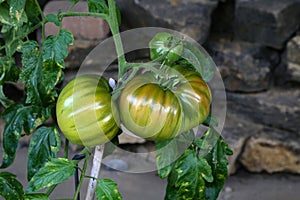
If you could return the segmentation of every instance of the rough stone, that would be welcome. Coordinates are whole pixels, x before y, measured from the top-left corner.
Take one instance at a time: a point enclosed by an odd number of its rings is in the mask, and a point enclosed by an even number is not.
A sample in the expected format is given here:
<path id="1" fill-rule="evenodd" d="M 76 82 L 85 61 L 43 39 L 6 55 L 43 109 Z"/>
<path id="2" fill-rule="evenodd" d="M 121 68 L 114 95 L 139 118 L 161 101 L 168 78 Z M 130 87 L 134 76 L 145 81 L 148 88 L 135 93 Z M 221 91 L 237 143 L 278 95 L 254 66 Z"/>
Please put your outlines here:
<path id="1" fill-rule="evenodd" d="M 121 134 L 119 137 L 119 143 L 122 144 L 138 144 L 136 143 L 140 144 L 145 143 L 146 140 L 142 138 L 126 134 Z"/>
<path id="2" fill-rule="evenodd" d="M 105 38 L 109 32 L 109 27 L 105 20 L 99 18 L 89 17 L 79 17 L 67 17 L 63 19 L 63 24 L 62 28 L 71 31 L 73 34 L 75 39 L 97 40 L 101 40 Z M 44 8 L 44 14 L 46 15 L 51 13 L 56 14 L 59 9 L 62 11 L 66 11 L 71 4 L 71 2 L 63 0 L 64 1 L 51 1 L 46 4 Z M 56 34 L 58 30 L 57 26 L 52 23 L 47 23 L 45 27 L 45 36 Z M 72 11 L 77 12 L 84 12 L 88 11 L 87 4 L 86 2 L 78 2 Z"/>
<path id="3" fill-rule="evenodd" d="M 296 82 L 300 82 L 300 65 L 298 64 L 294 64 L 296 63 L 289 62 L 287 66 L 287 80 L 289 81 Z"/>
<path id="4" fill-rule="evenodd" d="M 142 144 L 146 142 L 147 141 L 143 138 L 137 136 L 132 133 L 128 130 L 127 130 L 125 126 L 121 125 L 121 130 L 122 128 L 123 132 L 120 136 L 119 134 L 119 143 L 122 144 Z"/>
<path id="5" fill-rule="evenodd" d="M 257 133 L 261 128 L 263 126 L 255 124 L 245 119 L 245 117 L 235 113 L 230 110 L 228 110 L 226 118 L 226 120 L 224 128 L 222 132 L 222 135 L 231 148 L 233 152 L 233 155 L 228 157 L 229 163 L 228 170 L 229 168 L 229 174 L 234 174 L 240 166 L 238 160 L 239 157 L 243 151 L 244 145 L 248 138 L 253 135 Z"/>
<path id="6" fill-rule="evenodd" d="M 243 94 L 227 93 L 227 107 L 228 109 L 246 116 L 248 119 L 261 124 L 274 127 L 280 129 L 297 133 L 300 137 L 300 125 L 299 121 L 300 117 L 300 90 L 296 88 L 287 89 L 285 88 L 275 88 L 263 93 Z"/>
<path id="7" fill-rule="evenodd" d="M 236 0 L 235 19 L 235 34 L 237 38 L 247 41 L 260 43 L 261 44 L 279 49 L 283 48 L 286 41 L 296 32 L 299 27 L 300 23 L 300 1 L 298 0 Z"/>
<path id="8" fill-rule="evenodd" d="M 212 13 L 211 31 L 209 37 L 217 37 L 228 38 L 232 39 L 234 36 L 233 24 L 234 20 L 235 2 L 235 0 L 227 0 L 225 1 L 219 1 L 219 3 L 217 7 Z"/>
<path id="9" fill-rule="evenodd" d="M 288 42 L 287 47 L 287 60 L 290 62 L 292 62 L 300 65 L 300 35 L 298 35 L 294 37 Z"/>
<path id="10" fill-rule="evenodd" d="M 75 69 L 79 68 L 86 57 L 95 46 L 99 44 L 100 41 L 86 40 L 75 40 L 73 44 L 69 46 L 69 54 L 67 58 L 65 59 L 66 67 Z"/>
<path id="11" fill-rule="evenodd" d="M 253 92 L 265 90 L 269 88 L 273 68 L 279 61 L 279 56 L 277 52 L 265 47 L 254 44 L 243 42 L 226 40 L 222 39 L 216 40 L 208 41 L 205 45 L 208 51 L 219 68 L 226 88 L 228 91 L 247 92 Z"/>
<path id="12" fill-rule="evenodd" d="M 286 172 L 300 173 L 300 138 L 297 134 L 272 128 L 263 128 L 259 133 L 255 135 L 250 137 L 245 144 L 244 151 L 240 157 L 240 161 L 244 167 L 245 167 L 250 171 L 257 172 L 266 171 L 270 173 L 288 171 Z"/>
<path id="13" fill-rule="evenodd" d="M 103 167 L 108 170 L 113 171 L 117 170 L 118 171 L 126 171 L 128 168 L 128 163 L 121 159 L 110 159 L 112 160 L 108 160 L 106 163 L 105 162 Z"/>
<path id="14" fill-rule="evenodd" d="M 300 82 L 300 35 L 297 35 L 288 42 L 287 47 L 286 53 L 287 65 L 287 77 L 288 81 Z"/>
<path id="15" fill-rule="evenodd" d="M 119 0 L 117 2 L 120 8 L 123 15 L 123 20 L 129 28 L 144 27 L 146 26 L 159 27 L 174 29 L 188 35 L 201 43 L 205 41 L 209 33 L 211 21 L 211 12 L 215 9 L 217 5 L 217 1 L 203 0 L 191 0 L 187 1 L 171 0 L 129 0 L 125 1 Z"/>

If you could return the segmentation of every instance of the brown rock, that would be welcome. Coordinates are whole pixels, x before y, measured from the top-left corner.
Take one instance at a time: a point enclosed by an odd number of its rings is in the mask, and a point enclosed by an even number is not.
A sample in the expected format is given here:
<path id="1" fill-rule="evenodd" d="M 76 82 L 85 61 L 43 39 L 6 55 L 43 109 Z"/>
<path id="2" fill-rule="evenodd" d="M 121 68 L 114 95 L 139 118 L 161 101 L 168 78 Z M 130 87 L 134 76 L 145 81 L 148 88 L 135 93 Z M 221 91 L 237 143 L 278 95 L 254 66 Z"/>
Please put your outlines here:
<path id="1" fill-rule="evenodd" d="M 247 140 L 244 151 L 239 159 L 243 166 L 249 170 L 255 172 L 266 171 L 270 173 L 287 171 L 286 172 L 300 173 L 300 158 L 299 154 L 300 150 L 300 139 L 297 134 L 272 128 L 263 128 L 259 133 Z"/>
<path id="2" fill-rule="evenodd" d="M 138 144 L 136 143 L 140 144 L 144 143 L 146 140 L 142 138 L 136 137 L 126 134 L 121 134 L 119 137 L 119 143 L 122 144 Z"/>
<path id="3" fill-rule="evenodd" d="M 298 35 L 294 37 L 288 42 L 287 47 L 287 60 L 290 62 L 292 62 L 300 65 L 300 35 Z"/>
<path id="4" fill-rule="evenodd" d="M 245 143 L 250 136 L 257 133 L 260 130 L 261 126 L 250 122 L 245 119 L 246 118 L 242 116 L 234 113 L 229 110 L 227 113 L 225 125 L 223 130 L 222 135 L 227 143 L 228 143 L 233 152 L 233 155 L 228 157 L 229 163 L 228 170 L 229 168 L 229 174 L 234 174 L 236 171 L 240 166 L 238 162 L 238 159 L 243 150 L 244 146 Z"/>
<path id="5" fill-rule="evenodd" d="M 91 17 L 67 17 L 63 19 L 63 24 L 62 28 L 71 31 L 73 34 L 75 39 L 97 40 L 101 40 L 105 38 L 109 32 L 109 28 L 107 23 L 103 19 Z M 45 15 L 52 13 L 56 14 L 58 10 L 65 12 L 72 3 L 68 1 L 49 1 L 44 8 Z M 58 30 L 57 26 L 52 23 L 47 23 L 45 29 L 45 36 L 56 34 Z M 72 11 L 77 12 L 84 12 L 88 11 L 87 2 L 78 2 Z"/>
<path id="6" fill-rule="evenodd" d="M 287 76 L 288 81 L 300 82 L 300 64 L 296 64 L 291 62 L 288 62 L 287 69 L 287 74 L 288 78 Z"/>
<path id="7" fill-rule="evenodd" d="M 120 135 L 119 136 L 119 143 L 122 144 L 137 144 L 135 143 L 141 144 L 146 142 L 147 141 L 143 138 L 139 137 L 135 135 L 129 131 L 122 125 L 121 127 L 123 131 L 124 132 Z"/>
<path id="8" fill-rule="evenodd" d="M 288 81 L 300 82 L 300 35 L 297 35 L 288 42 L 287 47 L 286 53 L 287 67 L 287 77 Z"/>

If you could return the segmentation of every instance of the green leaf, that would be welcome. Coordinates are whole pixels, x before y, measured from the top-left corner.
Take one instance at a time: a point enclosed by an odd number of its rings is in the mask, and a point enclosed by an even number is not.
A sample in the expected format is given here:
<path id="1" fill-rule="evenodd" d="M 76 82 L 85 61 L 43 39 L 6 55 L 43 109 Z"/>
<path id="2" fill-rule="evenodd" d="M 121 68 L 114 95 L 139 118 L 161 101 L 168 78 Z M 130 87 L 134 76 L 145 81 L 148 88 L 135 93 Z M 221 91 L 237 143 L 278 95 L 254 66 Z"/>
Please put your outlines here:
<path id="1" fill-rule="evenodd" d="M 198 147 L 198 157 L 201 158 L 202 158 L 209 154 L 215 146 L 217 142 L 221 136 L 212 128 L 210 128 L 204 133 L 202 137 L 195 140 L 193 144 L 197 147 Z"/>
<path id="2" fill-rule="evenodd" d="M 194 139 L 194 135 L 193 131 L 188 131 L 190 132 L 183 133 L 178 136 L 174 138 L 169 140 L 159 141 L 156 142 L 156 164 L 160 178 L 166 178 L 172 170 L 173 164 L 185 151 L 190 145 L 193 141 Z"/>
<path id="3" fill-rule="evenodd" d="M 24 200 L 50 200 L 46 194 L 25 194 L 24 196 Z"/>
<path id="4" fill-rule="evenodd" d="M 2 3 L 1 5 L 0 3 L 0 22 L 3 24 L 11 25 L 11 18 L 9 12 L 9 7 L 6 3 Z"/>
<path id="5" fill-rule="evenodd" d="M 97 185 L 96 188 L 95 195 L 96 193 L 96 198 L 99 200 L 121 200 L 122 198 L 122 197 L 117 188 L 117 183 L 109 179 L 103 179 L 99 180 Z"/>
<path id="6" fill-rule="evenodd" d="M 46 15 L 46 18 L 48 22 L 51 22 L 58 26 L 61 26 L 62 23 L 61 22 L 58 18 L 58 16 L 53 14 L 50 14 Z"/>
<path id="7" fill-rule="evenodd" d="M 219 137 L 217 142 L 214 146 L 212 150 L 205 158 L 209 163 L 212 169 L 212 173 L 214 178 L 214 181 L 206 184 L 205 194 L 206 198 L 206 199 L 213 200 L 217 199 L 218 196 L 224 185 L 226 179 L 228 175 L 228 167 L 227 169 L 228 163 L 227 156 L 232 154 L 232 152 L 228 145 L 224 140 L 222 137 Z M 218 134 L 216 130 L 212 129 L 210 133 L 211 134 Z"/>
<path id="8" fill-rule="evenodd" d="M 107 14 L 109 13 L 109 9 L 107 4 L 105 0 L 87 0 L 89 12 L 102 13 Z"/>
<path id="9" fill-rule="evenodd" d="M 45 62 L 44 61 L 42 69 L 43 73 L 43 93 L 47 95 L 44 95 L 43 102 L 47 102 L 52 103 L 50 102 L 55 102 L 55 97 L 57 97 L 58 96 L 56 87 L 55 86 L 62 80 L 64 75 L 62 69 L 57 65 L 49 60 Z"/>
<path id="10" fill-rule="evenodd" d="M 3 92 L 3 87 L 4 86 L 0 85 L 0 102 L 3 106 L 4 107 L 6 108 L 12 105 L 13 103 L 14 105 L 14 102 L 6 97 L 4 93 Z"/>
<path id="11" fill-rule="evenodd" d="M 64 59 L 67 57 L 68 53 L 68 45 L 72 44 L 74 40 L 73 36 L 71 32 L 66 30 L 60 30 L 57 36 L 49 35 L 43 43 L 43 60 L 44 62 L 50 60 L 62 68 L 66 68 L 65 67 Z"/>
<path id="12" fill-rule="evenodd" d="M 31 22 L 33 24 L 38 24 L 40 22 L 40 18 L 39 17 L 40 13 L 38 11 L 37 13 L 38 7 L 38 6 L 35 2 L 35 0 L 26 0 L 25 11 L 29 22 Z"/>
<path id="13" fill-rule="evenodd" d="M 7 200 L 19 200 L 23 199 L 23 188 L 21 183 L 17 180 L 15 175 L 9 172 L 0 172 L 0 196 L 4 197 Z"/>
<path id="14" fill-rule="evenodd" d="M 48 37 L 44 44 L 43 51 L 43 55 L 38 49 L 38 44 L 34 41 L 29 41 L 24 44 L 21 50 L 23 54 L 22 55 L 23 70 L 20 75 L 20 79 L 22 82 L 26 82 L 26 90 L 27 94 L 26 103 L 30 103 L 38 105 L 48 106 L 50 104 L 55 102 L 55 97 L 57 97 L 57 92 L 55 86 L 61 81 L 63 76 L 63 72 L 61 67 L 62 63 L 64 66 L 64 58 L 68 53 L 67 46 L 62 44 L 67 41 L 68 36 L 68 32 L 61 31 L 58 36 Z M 52 44 L 48 43 L 51 41 L 55 42 Z M 45 59 L 42 63 L 42 56 L 44 60 Z"/>
<path id="15" fill-rule="evenodd" d="M 42 76 L 43 76 L 42 71 L 42 59 L 41 54 L 38 48 L 39 46 L 37 42 L 35 41 L 28 41 L 23 44 L 21 51 L 22 53 L 22 61 L 23 69 L 21 73 L 20 74 L 20 81 L 27 84 L 26 85 L 26 92 L 27 96 L 26 99 L 26 103 L 31 103 L 37 105 L 42 105 L 42 101 L 41 100 L 42 96 L 40 90 L 41 83 L 43 83 Z"/>
<path id="16" fill-rule="evenodd" d="M 30 106 L 24 106 L 21 104 L 15 104 L 5 110 L 2 115 L 6 122 L 4 129 L 3 138 L 3 157 L 2 164 L 0 168 L 5 168 L 9 166 L 14 160 L 18 144 L 19 139 L 21 136 L 23 129 L 26 134 L 30 134 L 35 128 L 42 124 L 45 120 L 49 118 L 50 114 L 50 110 L 48 108 L 44 108 L 32 105 Z"/>
<path id="17" fill-rule="evenodd" d="M 71 161 L 67 159 L 63 158 L 55 158 L 50 161 L 46 163 L 44 167 L 40 168 L 40 170 L 33 176 L 28 185 L 26 191 L 26 193 L 30 193 L 37 192 L 42 189 L 65 181 L 71 176 L 75 173 L 75 171 L 76 165 Z"/>
<path id="18" fill-rule="evenodd" d="M 212 182 L 213 180 L 211 168 L 207 161 L 203 158 L 199 159 L 196 155 L 195 151 L 191 149 L 187 149 L 183 155 L 177 160 L 171 173 L 168 179 L 168 182 L 165 199 L 170 200 L 175 198 L 178 199 L 191 199 L 189 200 L 198 199 L 200 195 L 204 196 L 205 185 L 205 181 Z"/>
<path id="19" fill-rule="evenodd" d="M 158 172 L 159 177 L 162 178 L 162 179 L 167 177 L 170 173 L 173 167 L 173 163 L 177 154 L 177 152 L 175 154 L 174 149 L 176 151 L 178 150 L 171 148 L 169 152 L 165 150 L 162 150 L 162 148 L 168 144 L 168 140 L 166 141 L 161 141 L 156 143 L 156 164 Z M 172 154 L 173 152 L 174 154 Z"/>
<path id="20" fill-rule="evenodd" d="M 27 179 L 30 180 L 39 169 L 44 166 L 44 164 L 50 160 L 56 157 L 56 153 L 60 150 L 61 139 L 59 134 L 56 128 L 54 127 L 40 127 L 33 135 L 33 137 L 31 138 L 29 147 L 28 152 L 27 175 Z"/>
<path id="21" fill-rule="evenodd" d="M 211 115 L 211 112 L 206 119 L 203 123 L 203 124 L 208 126 L 217 127 L 218 126 L 218 122 L 217 118 Z"/>
<path id="22" fill-rule="evenodd" d="M 223 187 L 228 174 L 227 167 L 228 161 L 226 156 L 233 153 L 218 132 L 211 127 L 202 137 L 194 141 L 181 157 L 175 163 L 168 177 L 168 182 L 165 199 L 167 200 L 178 199 L 191 199 L 214 200 L 218 198 L 219 193 Z"/>
<path id="23" fill-rule="evenodd" d="M 214 74 L 214 65 L 211 57 L 207 55 L 206 55 L 195 45 L 187 41 L 183 41 L 183 50 L 181 56 L 185 60 L 181 60 L 179 63 L 186 65 L 188 65 L 195 69 L 202 77 L 204 81 L 208 82 L 213 78 Z"/>
<path id="24" fill-rule="evenodd" d="M 22 25 L 22 24 L 27 22 L 27 16 L 24 10 L 25 10 L 25 6 L 26 0 L 10 0 L 9 7 L 10 5 L 9 12 L 12 19 L 12 25 L 14 26 L 18 26 Z"/>
<path id="25" fill-rule="evenodd" d="M 18 78 L 20 71 L 20 70 L 15 64 L 15 58 L 11 57 L 11 58 L 7 56 L 3 56 L 5 57 L 0 57 L 0 85 L 4 83 L 6 81 L 16 81 Z"/>
<path id="26" fill-rule="evenodd" d="M 23 39 L 28 35 L 27 33 L 29 32 L 31 27 L 28 23 L 21 25 L 13 27 L 14 26 L 8 25 L 3 25 L 2 29 L 3 37 L 4 38 L 6 43 L 5 47 L 6 55 L 7 56 L 11 59 L 12 59 L 16 51 L 19 51 L 21 48 L 23 43 Z"/>
<path id="27" fill-rule="evenodd" d="M 169 33 L 163 32 L 156 34 L 153 38 L 149 43 L 150 52 L 150 56 L 152 60 L 157 60 L 162 63 L 165 63 L 169 65 L 176 61 L 180 58 L 183 48 L 183 44 L 181 39 L 177 36 Z"/>

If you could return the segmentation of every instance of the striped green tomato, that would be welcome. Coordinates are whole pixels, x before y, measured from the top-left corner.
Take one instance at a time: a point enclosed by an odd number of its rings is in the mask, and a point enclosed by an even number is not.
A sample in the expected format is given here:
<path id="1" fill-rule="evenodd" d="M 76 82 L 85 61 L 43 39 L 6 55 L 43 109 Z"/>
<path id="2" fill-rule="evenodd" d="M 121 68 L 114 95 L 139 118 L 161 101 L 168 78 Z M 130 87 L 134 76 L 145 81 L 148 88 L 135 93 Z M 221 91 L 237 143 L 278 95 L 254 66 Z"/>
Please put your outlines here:
<path id="1" fill-rule="evenodd" d="M 87 146 L 93 146 L 105 143 L 114 137 L 119 132 L 119 119 L 115 103 L 111 99 L 111 89 L 108 83 L 104 78 L 97 75 L 81 75 L 69 82 L 63 89 L 60 94 L 57 102 L 56 111 L 58 124 L 65 137 L 75 144 Z"/>
<path id="2" fill-rule="evenodd" d="M 172 138 L 183 132 L 187 131 L 203 122 L 207 117 L 210 111 L 210 106 L 212 98 L 209 87 L 197 72 L 186 69 L 180 66 L 175 66 L 171 68 L 167 67 L 165 72 L 170 76 L 176 75 L 178 77 L 179 83 L 172 87 L 166 88 L 158 84 L 157 77 L 154 73 L 148 72 L 138 75 L 128 82 L 121 94 L 119 100 L 120 117 L 125 127 L 133 133 L 141 137 L 153 140 L 163 140 Z"/>

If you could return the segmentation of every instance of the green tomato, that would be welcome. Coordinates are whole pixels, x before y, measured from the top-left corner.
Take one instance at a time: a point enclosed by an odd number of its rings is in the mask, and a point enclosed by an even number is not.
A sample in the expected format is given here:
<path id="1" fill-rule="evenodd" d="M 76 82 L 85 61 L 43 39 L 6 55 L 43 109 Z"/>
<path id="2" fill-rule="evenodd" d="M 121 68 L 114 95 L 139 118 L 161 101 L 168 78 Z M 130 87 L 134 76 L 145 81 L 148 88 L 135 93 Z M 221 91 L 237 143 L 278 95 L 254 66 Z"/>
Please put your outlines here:
<path id="1" fill-rule="evenodd" d="M 208 86 L 202 79 L 197 72 L 186 69 L 180 66 L 174 66 L 173 68 L 167 67 L 166 69 L 166 73 L 171 76 L 175 75 L 179 77 L 180 82 L 172 88 L 164 88 L 159 83 L 154 73 L 148 72 L 138 75 L 128 82 L 121 94 L 119 100 L 120 117 L 125 127 L 133 133 L 141 137 L 153 140 L 163 140 L 172 138 L 202 123 L 207 117 L 210 111 L 211 98 L 212 99 L 210 90 Z"/>
<path id="2" fill-rule="evenodd" d="M 179 59 L 183 50 L 183 43 L 181 39 L 177 36 L 169 33 L 163 32 L 156 34 L 153 38 L 149 43 L 150 52 L 150 56 L 152 60 L 159 59 L 160 62 L 164 62 L 165 64 L 170 65 Z"/>
<path id="3" fill-rule="evenodd" d="M 65 137 L 75 144 L 87 146 L 93 146 L 106 143 L 114 137 L 119 132 L 119 119 L 115 103 L 111 99 L 111 89 L 107 81 L 102 77 L 95 75 L 81 75 L 72 80 L 65 86 L 60 94 L 57 102 L 56 111 L 58 124 Z"/>

